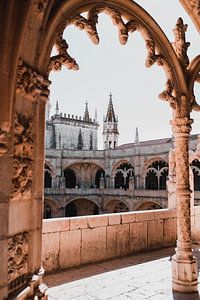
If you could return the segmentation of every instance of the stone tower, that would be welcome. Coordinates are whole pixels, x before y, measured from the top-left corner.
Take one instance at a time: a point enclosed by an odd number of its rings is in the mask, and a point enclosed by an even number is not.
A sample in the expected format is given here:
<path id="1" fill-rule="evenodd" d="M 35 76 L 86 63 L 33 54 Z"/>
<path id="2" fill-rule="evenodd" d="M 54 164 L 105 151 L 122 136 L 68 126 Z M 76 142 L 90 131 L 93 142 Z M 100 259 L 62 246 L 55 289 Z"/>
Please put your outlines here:
<path id="1" fill-rule="evenodd" d="M 104 149 L 113 149 L 118 146 L 118 138 L 119 134 L 118 129 L 118 120 L 117 116 L 115 116 L 112 99 L 112 94 L 110 93 L 109 97 L 110 97 L 108 106 L 107 113 L 106 117 L 104 117 L 103 128 L 103 135 L 104 145 Z"/>

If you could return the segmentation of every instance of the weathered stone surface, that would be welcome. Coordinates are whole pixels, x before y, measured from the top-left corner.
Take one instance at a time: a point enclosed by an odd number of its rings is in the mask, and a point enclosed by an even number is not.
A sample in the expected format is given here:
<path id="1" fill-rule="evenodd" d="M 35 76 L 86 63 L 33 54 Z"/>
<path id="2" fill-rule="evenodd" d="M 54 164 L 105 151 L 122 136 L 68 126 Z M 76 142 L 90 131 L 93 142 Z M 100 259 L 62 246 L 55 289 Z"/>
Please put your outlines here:
<path id="1" fill-rule="evenodd" d="M 81 230 L 74 230 L 72 231 L 68 231 L 60 232 L 59 252 L 59 266 L 62 266 L 63 268 L 68 267 L 66 268 L 75 266 L 80 265 L 81 259 Z"/>
<path id="2" fill-rule="evenodd" d="M 145 222 L 138 222 L 131 224 L 130 225 L 130 253 L 133 253 L 138 251 L 147 249 L 147 221 L 143 221 Z"/>
<path id="3" fill-rule="evenodd" d="M 82 231 L 81 252 L 81 263 L 83 264 L 96 261 L 103 260 L 106 258 L 106 227 L 97 227 L 99 228 L 86 229 Z"/>
<path id="4" fill-rule="evenodd" d="M 157 248 L 158 248 L 162 245 L 163 241 L 163 221 L 162 219 L 160 220 L 156 220 L 148 221 L 147 224 L 147 231 L 148 229 L 147 238 L 148 248 L 152 249 Z"/>
<path id="5" fill-rule="evenodd" d="M 124 255 L 128 255 L 130 251 L 129 246 L 129 224 L 123 224 L 119 225 L 107 226 L 107 252 L 106 257 L 110 258 Z"/>

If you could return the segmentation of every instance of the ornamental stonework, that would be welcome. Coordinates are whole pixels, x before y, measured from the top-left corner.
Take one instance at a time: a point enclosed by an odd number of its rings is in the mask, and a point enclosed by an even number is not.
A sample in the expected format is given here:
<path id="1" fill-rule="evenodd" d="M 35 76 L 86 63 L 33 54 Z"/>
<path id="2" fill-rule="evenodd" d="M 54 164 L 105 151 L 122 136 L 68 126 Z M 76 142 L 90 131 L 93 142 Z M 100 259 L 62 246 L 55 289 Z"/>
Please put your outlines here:
<path id="1" fill-rule="evenodd" d="M 13 171 L 12 188 L 11 197 L 13 200 L 26 199 L 30 198 L 31 193 L 32 177 L 32 165 L 33 147 L 34 137 L 32 132 L 33 120 L 33 116 L 26 116 L 20 113 L 16 113 L 15 118 L 14 141 L 14 148 Z"/>
<path id="2" fill-rule="evenodd" d="M 9 132 L 4 130 L 0 128 L 0 156 L 4 155 L 8 150 L 8 146 Z"/>
<path id="3" fill-rule="evenodd" d="M 24 63 L 22 59 L 19 59 L 17 74 L 17 86 L 16 91 L 17 93 L 22 95 L 31 100 L 33 100 L 38 96 L 40 95 L 48 97 L 49 93 L 48 86 L 50 85 L 50 81 L 46 78 L 45 78 L 40 74 Z"/>
<path id="4" fill-rule="evenodd" d="M 29 249 L 28 232 L 23 232 L 13 236 L 8 239 L 8 278 L 9 290 L 13 290 L 25 284 L 28 280 L 29 275 L 28 272 L 28 255 Z"/>

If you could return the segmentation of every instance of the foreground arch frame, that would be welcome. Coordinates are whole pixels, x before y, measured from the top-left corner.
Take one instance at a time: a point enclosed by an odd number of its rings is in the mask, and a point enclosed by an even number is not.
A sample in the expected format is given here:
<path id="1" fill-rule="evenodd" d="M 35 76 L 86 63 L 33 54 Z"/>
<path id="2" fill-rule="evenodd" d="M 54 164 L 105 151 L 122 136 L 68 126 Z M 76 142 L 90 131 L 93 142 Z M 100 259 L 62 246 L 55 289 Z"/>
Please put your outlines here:
<path id="1" fill-rule="evenodd" d="M 89 11 L 99 5 L 96 9 L 105 10 L 115 18 L 116 12 L 119 22 L 117 26 L 121 43 L 125 42 L 132 31 L 139 30 L 145 40 L 147 51 L 146 67 L 156 63 L 164 68 L 167 79 L 165 91 L 161 92 L 160 98 L 168 102 L 172 108 L 173 116 L 172 124 L 175 138 L 176 189 L 177 207 L 177 233 L 178 237 L 176 254 L 173 258 L 172 266 L 173 280 L 173 289 L 182 292 L 197 292 L 197 264 L 192 255 L 191 242 L 189 174 L 188 151 L 188 142 L 192 121 L 190 117 L 191 110 L 200 108 L 194 100 L 193 83 L 197 79 L 199 70 L 194 60 L 189 69 L 190 87 L 186 80 L 188 63 L 184 36 L 184 32 L 181 32 L 181 43 L 175 38 L 174 49 L 154 20 L 142 8 L 132 1 L 124 0 L 90 1 L 86 0 L 52 1 L 30 1 L 24 2 L 17 0 L 15 1 L 4 1 L 0 4 L 1 36 L 0 44 L 2 48 L 0 77 L 1 99 L 0 124 L 0 174 L 5 180 L 0 182 L 1 198 L 1 204 L 0 219 L 6 221 L 1 226 L 1 238 L 0 242 L 3 249 L 2 258 L 4 264 L 0 274 L 0 297 L 5 298 L 17 293 L 23 288 L 24 298 L 36 295 L 41 298 L 45 299 L 45 287 L 42 283 L 41 254 L 43 185 L 45 104 L 48 99 L 48 87 L 50 83 L 48 79 L 51 48 L 59 39 L 62 47 L 62 32 L 68 22 L 76 22 L 72 17 L 76 18 L 82 12 Z M 67 56 L 67 45 L 58 54 L 63 61 L 70 67 L 74 67 L 74 60 Z M 29 250 L 22 253 L 20 271 L 13 254 L 19 246 Z M 92 26 L 95 40 L 98 40 L 94 22 Z M 30 225 L 29 217 L 32 213 L 36 217 Z M 87 31 L 89 23 L 88 18 L 85 22 Z M 19 211 L 28 217 L 23 218 Z M 181 29 L 181 20 L 178 24 Z"/>

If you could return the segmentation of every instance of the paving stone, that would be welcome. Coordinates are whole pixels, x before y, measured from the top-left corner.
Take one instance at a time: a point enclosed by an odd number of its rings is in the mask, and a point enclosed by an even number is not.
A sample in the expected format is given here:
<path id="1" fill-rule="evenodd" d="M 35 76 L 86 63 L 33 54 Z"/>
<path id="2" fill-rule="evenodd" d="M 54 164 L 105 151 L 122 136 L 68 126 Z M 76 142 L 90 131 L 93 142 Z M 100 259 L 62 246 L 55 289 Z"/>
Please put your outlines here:
<path id="1" fill-rule="evenodd" d="M 200 300 L 198 294 L 190 294 L 185 295 L 171 292 L 171 262 L 168 257 L 174 252 L 170 248 L 137 255 L 125 257 L 117 259 L 73 269 L 54 274 L 48 275 L 45 277 L 47 285 L 49 286 L 48 292 L 49 296 L 49 300 Z M 199 251 L 195 252 L 200 255 Z"/>

